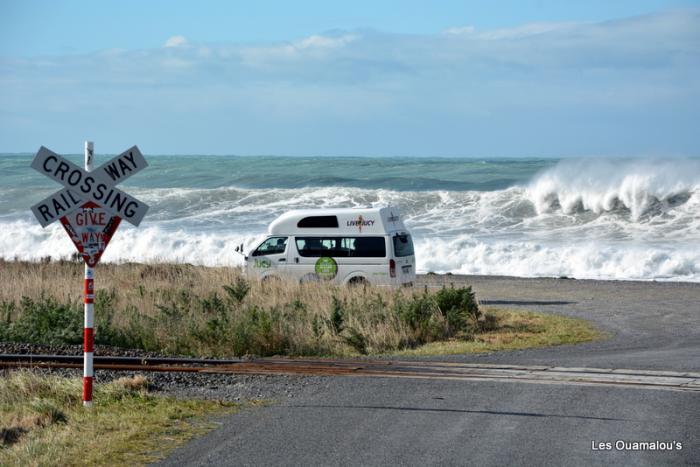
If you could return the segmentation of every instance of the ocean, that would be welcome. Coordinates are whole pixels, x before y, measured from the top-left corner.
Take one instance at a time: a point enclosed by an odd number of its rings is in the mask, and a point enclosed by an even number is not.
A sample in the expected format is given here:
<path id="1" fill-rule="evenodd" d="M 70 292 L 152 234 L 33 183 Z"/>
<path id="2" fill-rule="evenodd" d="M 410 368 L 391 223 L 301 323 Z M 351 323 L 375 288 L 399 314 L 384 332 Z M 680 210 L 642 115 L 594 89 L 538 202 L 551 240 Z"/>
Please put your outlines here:
<path id="1" fill-rule="evenodd" d="M 238 266 L 242 260 L 233 248 L 241 243 L 251 248 L 264 237 L 268 223 L 289 209 L 391 205 L 398 207 L 414 237 L 419 272 L 610 279 L 700 281 L 700 159 L 616 159 L 606 158 L 558 159 L 474 159 L 385 157 L 369 158 L 333 157 L 220 156 L 145 155 L 151 166 L 119 186 L 152 207 L 138 229 L 123 222 L 101 261 L 162 261 L 223 266 Z M 59 188 L 58 184 L 30 169 L 31 154 L 0 154 L 0 258 L 34 260 L 46 257 L 69 257 L 75 249 L 59 224 L 42 230 L 28 208 Z M 82 155 L 66 156 L 82 166 Z M 97 154 L 96 165 L 109 158 Z"/>

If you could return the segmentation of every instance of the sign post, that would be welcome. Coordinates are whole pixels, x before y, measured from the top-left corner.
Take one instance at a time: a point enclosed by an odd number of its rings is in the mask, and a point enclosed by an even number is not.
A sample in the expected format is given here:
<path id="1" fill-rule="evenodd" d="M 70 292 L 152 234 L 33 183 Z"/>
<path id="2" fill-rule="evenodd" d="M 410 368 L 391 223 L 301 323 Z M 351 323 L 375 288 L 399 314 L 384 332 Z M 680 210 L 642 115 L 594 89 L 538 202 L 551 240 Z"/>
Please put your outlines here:
<path id="1" fill-rule="evenodd" d="M 85 141 L 84 170 L 42 146 L 33 159 L 31 167 L 63 185 L 63 189 L 34 205 L 31 210 L 43 228 L 59 219 L 84 261 L 84 341 L 83 406 L 90 407 L 92 403 L 94 373 L 93 359 L 94 351 L 94 269 L 123 218 L 137 227 L 149 209 L 146 204 L 118 189 L 115 185 L 148 166 L 137 146 L 133 147 L 93 170 L 94 142 Z"/>
<path id="2" fill-rule="evenodd" d="M 92 391 L 94 375 L 93 359 L 94 349 L 94 268 L 86 262 L 84 266 L 84 364 L 83 387 L 83 405 L 88 407 L 92 405 Z M 93 142 L 85 141 L 85 168 L 86 172 L 91 172 L 93 167 L 93 157 L 94 149 Z"/>

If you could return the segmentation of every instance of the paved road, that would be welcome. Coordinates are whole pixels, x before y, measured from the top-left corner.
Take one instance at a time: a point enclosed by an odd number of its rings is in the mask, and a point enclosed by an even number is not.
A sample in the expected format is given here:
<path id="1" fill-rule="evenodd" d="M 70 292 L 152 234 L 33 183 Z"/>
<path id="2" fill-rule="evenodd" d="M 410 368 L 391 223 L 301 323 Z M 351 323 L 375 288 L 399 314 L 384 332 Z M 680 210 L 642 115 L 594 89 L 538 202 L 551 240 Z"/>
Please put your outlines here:
<path id="1" fill-rule="evenodd" d="M 442 359 L 466 362 L 525 364 L 555 364 L 572 367 L 620 368 L 697 371 L 700 367 L 700 283 L 671 283 L 545 279 L 500 278 L 484 276 L 423 276 L 420 283 L 434 286 L 447 283 L 470 284 L 480 300 L 491 306 L 514 308 L 556 313 L 588 319 L 610 334 L 611 338 L 605 341 L 581 345 L 498 353 L 487 355 L 453 356 Z"/>
<path id="2" fill-rule="evenodd" d="M 700 465 L 700 396 L 696 393 L 630 388 L 559 385 L 508 382 L 440 381 L 378 378 L 337 377 L 321 379 L 314 388 L 297 399 L 227 417 L 220 428 L 176 451 L 163 465 L 660 465 Z M 600 343 L 480 356 L 448 357 L 454 360 L 483 363 L 541 364 L 574 367 L 620 368 L 699 371 L 700 367 L 700 285 L 680 284 L 468 277 L 451 277 L 450 281 L 468 280 L 481 300 L 509 307 L 520 307 L 589 318 L 611 334 L 611 339 Z M 615 442 L 666 442 L 674 450 L 654 451 L 616 451 Z M 611 443 L 612 450 L 592 450 L 592 443 Z M 429 277 L 432 284 L 444 278 Z"/>

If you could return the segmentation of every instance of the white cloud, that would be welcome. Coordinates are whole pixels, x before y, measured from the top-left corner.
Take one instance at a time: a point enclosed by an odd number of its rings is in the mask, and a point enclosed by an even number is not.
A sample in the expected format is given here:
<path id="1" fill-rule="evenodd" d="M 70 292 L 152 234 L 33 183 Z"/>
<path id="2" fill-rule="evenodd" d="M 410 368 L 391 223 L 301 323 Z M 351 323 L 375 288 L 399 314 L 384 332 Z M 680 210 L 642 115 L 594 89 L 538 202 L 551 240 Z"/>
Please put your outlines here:
<path id="1" fill-rule="evenodd" d="M 361 37 L 355 34 L 346 34 L 339 36 L 333 36 L 313 35 L 294 42 L 243 47 L 224 47 L 228 56 L 232 53 L 240 56 L 246 66 L 260 70 L 271 70 L 280 65 L 286 66 L 290 63 L 296 63 L 301 64 L 310 59 L 317 62 L 321 60 L 333 60 L 342 49 Z"/>
<path id="2" fill-rule="evenodd" d="M 450 28 L 445 31 L 446 34 L 458 35 L 463 34 L 473 34 L 477 31 L 475 27 L 473 26 L 464 26 L 462 27 L 456 27 Z"/>
<path id="3" fill-rule="evenodd" d="M 310 48 L 314 47 L 323 48 L 335 48 L 344 46 L 357 39 L 357 35 L 352 34 L 336 37 L 330 37 L 318 35 L 313 35 L 298 41 L 295 45 L 299 48 Z"/>
<path id="4" fill-rule="evenodd" d="M 572 34 L 579 28 L 584 28 L 588 25 L 585 23 L 561 22 L 539 22 L 535 23 L 530 23 L 517 27 L 484 31 L 479 36 L 484 39 L 515 39 L 556 32 L 568 32 Z"/>
<path id="5" fill-rule="evenodd" d="M 236 83 L 276 82 L 335 85 L 384 83 L 401 81 L 404 88 L 442 86 L 458 81 L 470 86 L 488 87 L 496 83 L 522 83 L 526 80 L 544 83 L 556 78 L 555 87 L 565 87 L 570 80 L 573 92 L 591 86 L 580 80 L 585 73 L 597 74 L 591 82 L 605 78 L 650 85 L 660 77 L 688 77 L 700 70 L 700 10 L 693 9 L 600 23 L 534 23 L 506 29 L 480 31 L 471 26 L 448 29 L 444 35 L 405 35 L 363 31 L 310 36 L 297 41 L 271 44 L 246 45 L 221 43 L 193 44 L 180 35 L 169 38 L 163 48 L 137 51 L 113 51 L 84 56 L 52 57 L 15 61 L 16 66 L 0 67 L 6 77 L 23 75 L 20 79 L 59 80 L 63 77 L 81 80 L 81 66 L 96 70 L 87 76 L 97 76 L 109 83 L 117 83 L 122 79 L 132 82 L 135 70 L 156 80 L 175 78 L 158 74 L 174 68 L 187 68 L 205 82 Z M 51 75 L 37 73 L 39 69 L 50 65 L 56 72 Z M 188 75 L 182 84 L 197 85 Z"/>
<path id="6" fill-rule="evenodd" d="M 534 23 L 506 29 L 480 30 L 470 26 L 453 28 L 435 35 L 408 35 L 363 30 L 314 35 L 295 41 L 259 44 L 193 43 L 174 35 L 162 47 L 144 50 L 116 50 L 91 54 L 0 60 L 0 102 L 4 103 L 0 119 L 0 136 L 12 134 L 13 122 L 30 115 L 39 126 L 49 128 L 74 110 L 92 115 L 97 101 L 105 108 L 118 108 L 138 121 L 145 107 L 162 113 L 165 122 L 176 117 L 194 127 L 204 122 L 227 121 L 235 116 L 256 116 L 259 122 L 285 121 L 322 126 L 340 118 L 361 122 L 377 134 L 389 133 L 400 124 L 415 130 L 432 124 L 434 134 L 481 125 L 506 128 L 506 120 L 523 119 L 513 126 L 515 135 L 553 115 L 547 138 L 579 130 L 578 125 L 629 132 L 625 141 L 636 141 L 637 135 L 652 135 L 678 115 L 680 120 L 700 117 L 700 9 L 690 9 L 602 23 Z M 644 118 L 658 120 L 646 129 L 627 123 Z M 488 140 L 484 145 L 510 141 L 500 136 Z M 294 133 L 290 127 L 280 124 L 276 131 Z M 482 135 L 471 134 L 475 141 L 487 138 L 488 130 Z M 241 120 L 241 124 L 252 125 L 251 120 Z M 99 119 L 84 117 L 86 123 Z"/>
<path id="7" fill-rule="evenodd" d="M 164 47 L 169 48 L 176 47 L 180 47 L 186 45 L 188 41 L 187 40 L 184 36 L 180 35 L 176 35 L 167 39 L 165 43 L 164 42 Z"/>

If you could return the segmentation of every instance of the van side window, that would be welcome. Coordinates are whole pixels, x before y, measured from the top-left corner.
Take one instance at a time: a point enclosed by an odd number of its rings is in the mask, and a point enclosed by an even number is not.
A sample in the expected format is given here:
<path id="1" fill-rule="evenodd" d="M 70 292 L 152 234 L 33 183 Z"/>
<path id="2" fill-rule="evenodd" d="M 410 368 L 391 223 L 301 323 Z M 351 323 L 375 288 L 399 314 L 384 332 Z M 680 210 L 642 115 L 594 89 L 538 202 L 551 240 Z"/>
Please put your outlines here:
<path id="1" fill-rule="evenodd" d="M 302 219 L 298 222 L 297 227 L 302 228 L 338 228 L 339 226 L 337 216 L 310 216 Z"/>
<path id="2" fill-rule="evenodd" d="M 396 257 L 401 257 L 410 256 L 414 255 L 414 248 L 412 240 L 410 234 L 402 234 L 393 236 L 393 240 L 394 252 Z"/>
<path id="3" fill-rule="evenodd" d="M 284 253 L 286 248 L 287 241 L 287 237 L 270 237 L 263 242 L 253 253 L 252 256 L 262 256 L 267 255 Z"/>
<path id="4" fill-rule="evenodd" d="M 304 257 L 319 257 L 323 256 L 338 257 L 386 257 L 386 252 L 385 238 L 379 237 L 296 237 L 296 245 L 300 255 Z"/>

